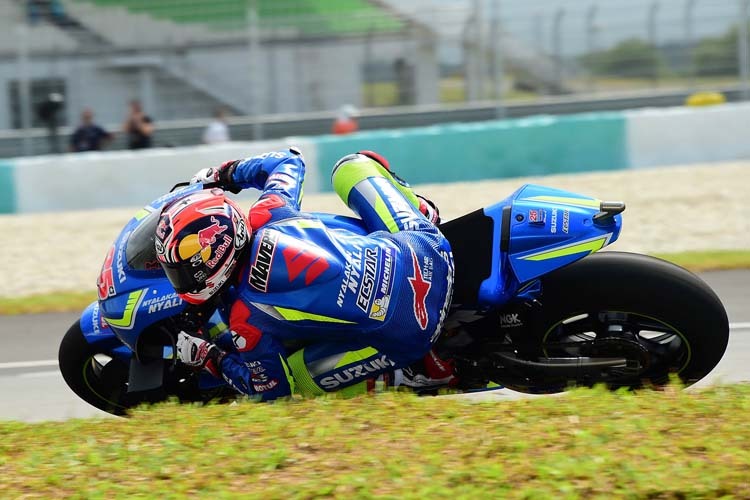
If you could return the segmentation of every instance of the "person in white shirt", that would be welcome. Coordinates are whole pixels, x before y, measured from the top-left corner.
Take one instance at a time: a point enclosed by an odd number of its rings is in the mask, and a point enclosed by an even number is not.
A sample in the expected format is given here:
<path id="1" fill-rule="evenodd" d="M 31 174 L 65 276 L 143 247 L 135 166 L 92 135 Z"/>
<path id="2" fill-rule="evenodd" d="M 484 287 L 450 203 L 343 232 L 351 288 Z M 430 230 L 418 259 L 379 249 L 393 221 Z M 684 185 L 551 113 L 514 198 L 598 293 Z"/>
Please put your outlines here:
<path id="1" fill-rule="evenodd" d="M 219 107 L 214 114 L 214 118 L 207 126 L 203 134 L 203 142 L 206 144 L 216 144 L 231 141 L 228 127 L 225 120 L 225 111 Z"/>

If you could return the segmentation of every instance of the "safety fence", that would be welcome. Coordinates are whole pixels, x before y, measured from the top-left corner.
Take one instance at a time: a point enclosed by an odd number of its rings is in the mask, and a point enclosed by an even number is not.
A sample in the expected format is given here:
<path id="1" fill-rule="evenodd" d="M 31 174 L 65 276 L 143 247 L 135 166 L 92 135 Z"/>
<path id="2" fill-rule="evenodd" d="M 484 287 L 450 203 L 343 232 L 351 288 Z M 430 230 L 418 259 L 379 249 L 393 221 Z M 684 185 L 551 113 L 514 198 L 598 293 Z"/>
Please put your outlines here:
<path id="1" fill-rule="evenodd" d="M 115 136 L 106 148 L 126 148 L 126 136 L 134 131 L 143 114 L 133 109 L 134 100 L 156 128 L 153 144 L 194 145 L 204 142 L 203 131 L 209 123 L 227 121 L 234 140 L 273 138 L 276 127 L 242 126 L 267 116 L 326 113 L 325 130 L 330 130 L 333 116 L 368 127 L 368 112 L 374 109 L 445 105 L 468 107 L 491 101 L 498 116 L 512 117 L 514 104 L 542 101 L 552 96 L 591 98 L 639 91 L 650 94 L 736 88 L 737 98 L 750 101 L 750 0 L 635 0 L 630 2 L 545 0 L 529 2 L 499 0 L 0 0 L 0 157 L 16 155 L 8 150 L 21 148 L 25 156 L 68 150 L 70 132 L 92 120 Z"/>
<path id="2" fill-rule="evenodd" d="M 362 149 L 374 149 L 387 156 L 398 173 L 413 183 L 454 182 L 522 176 L 531 176 L 732 160 L 750 158 L 750 142 L 744 139 L 750 119 L 750 102 L 698 108 L 678 107 L 623 112 L 591 113 L 563 116 L 537 116 L 527 118 L 355 133 L 344 136 L 290 137 L 271 141 L 237 142 L 220 145 L 177 148 L 159 148 L 138 152 L 106 152 L 44 156 L 0 161 L 0 214 L 144 205 L 176 182 L 187 179 L 200 168 L 219 164 L 223 161 L 296 145 L 303 150 L 308 167 L 305 183 L 306 192 L 330 191 L 328 178 L 331 167 L 340 156 Z"/>

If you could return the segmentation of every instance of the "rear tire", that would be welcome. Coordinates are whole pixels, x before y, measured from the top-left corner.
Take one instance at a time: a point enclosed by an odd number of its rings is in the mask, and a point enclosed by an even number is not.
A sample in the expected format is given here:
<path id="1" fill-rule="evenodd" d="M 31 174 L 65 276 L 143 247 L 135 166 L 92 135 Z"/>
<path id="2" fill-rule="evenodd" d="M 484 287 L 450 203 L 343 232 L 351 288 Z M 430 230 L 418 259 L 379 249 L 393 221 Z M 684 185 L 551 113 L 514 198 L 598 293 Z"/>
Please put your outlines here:
<path id="1" fill-rule="evenodd" d="M 705 377 L 720 361 L 727 347 L 729 331 L 728 319 L 721 301 L 706 283 L 685 269 L 665 261 L 644 255 L 616 252 L 602 252 L 588 257 L 550 274 L 542 279 L 541 314 L 534 318 L 534 329 L 539 348 L 537 355 L 541 358 L 556 358 L 571 352 L 570 348 L 560 346 L 578 342 L 586 349 L 593 349 L 597 356 L 626 357 L 635 359 L 642 368 L 635 373 L 624 370 L 606 375 L 600 380 L 532 380 L 528 387 L 509 387 L 528 392 L 555 392 L 570 384 L 583 385 L 604 382 L 613 387 L 636 387 L 646 384 L 660 385 L 668 382 L 670 373 L 676 373 L 685 384 L 690 385 Z"/>

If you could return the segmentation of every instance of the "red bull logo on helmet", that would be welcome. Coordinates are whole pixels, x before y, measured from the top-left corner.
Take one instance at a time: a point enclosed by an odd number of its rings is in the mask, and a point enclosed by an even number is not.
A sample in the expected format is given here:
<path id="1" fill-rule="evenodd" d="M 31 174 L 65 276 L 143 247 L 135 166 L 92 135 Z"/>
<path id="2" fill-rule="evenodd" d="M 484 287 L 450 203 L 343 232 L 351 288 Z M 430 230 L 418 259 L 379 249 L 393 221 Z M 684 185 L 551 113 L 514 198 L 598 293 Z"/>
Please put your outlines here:
<path id="1" fill-rule="evenodd" d="M 185 237 L 179 241 L 177 252 L 181 259 L 189 259 L 192 266 L 196 267 L 203 263 L 208 263 L 210 268 L 214 268 L 218 263 L 219 259 L 224 256 L 228 247 L 232 244 L 233 238 L 228 234 L 223 234 L 228 230 L 228 225 L 222 225 L 217 217 L 211 216 L 211 225 Z"/>
<path id="2" fill-rule="evenodd" d="M 220 225 L 219 221 L 213 216 L 211 216 L 211 225 L 197 232 L 199 245 L 203 248 L 210 246 L 216 242 L 216 237 L 225 232 L 228 226 L 226 225 Z"/>

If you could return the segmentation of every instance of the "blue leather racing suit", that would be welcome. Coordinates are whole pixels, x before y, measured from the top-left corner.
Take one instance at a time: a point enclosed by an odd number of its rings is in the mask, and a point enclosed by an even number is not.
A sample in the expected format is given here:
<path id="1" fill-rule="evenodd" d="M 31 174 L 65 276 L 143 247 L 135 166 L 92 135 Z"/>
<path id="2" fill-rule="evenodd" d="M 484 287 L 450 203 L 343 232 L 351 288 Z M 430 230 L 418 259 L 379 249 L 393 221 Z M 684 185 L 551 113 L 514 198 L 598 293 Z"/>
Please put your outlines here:
<path id="1" fill-rule="evenodd" d="M 305 167 L 302 157 L 292 152 L 274 152 L 240 161 L 231 179 L 240 187 L 262 189 L 262 195 L 250 210 L 249 221 L 253 234 L 250 250 L 240 270 L 235 299 L 230 307 L 229 331 L 215 340 L 227 353 L 219 364 L 222 377 L 239 392 L 266 400 L 286 396 L 295 390 L 304 394 L 320 394 L 353 386 L 362 387 L 366 381 L 422 358 L 437 338 L 451 300 L 453 277 L 453 260 L 449 245 L 438 229 L 421 214 L 410 197 L 411 190 L 398 185 L 379 163 L 366 160 L 342 164 L 333 174 L 334 187 L 350 208 L 360 216 L 370 234 L 363 236 L 341 229 L 330 229 L 314 216 L 300 211 Z M 291 340 L 302 341 L 307 348 L 288 353 L 283 346 Z"/>

